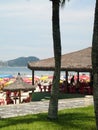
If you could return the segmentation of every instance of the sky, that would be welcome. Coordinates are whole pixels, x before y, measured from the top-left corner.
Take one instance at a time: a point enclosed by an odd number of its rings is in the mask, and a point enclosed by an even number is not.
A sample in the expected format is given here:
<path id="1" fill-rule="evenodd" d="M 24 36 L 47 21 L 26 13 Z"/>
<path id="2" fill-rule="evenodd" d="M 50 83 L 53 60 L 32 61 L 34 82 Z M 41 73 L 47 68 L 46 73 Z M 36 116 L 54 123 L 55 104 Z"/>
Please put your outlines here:
<path id="1" fill-rule="evenodd" d="M 52 29 L 52 2 L 48 0 L 0 0 L 0 60 L 5 61 L 18 58 L 19 57 L 24 57 L 33 56 L 37 57 L 41 59 L 49 58 L 54 56 L 53 50 Z M 60 26 L 61 38 L 62 54 L 64 54 L 83 49 L 92 46 L 93 22 L 94 23 L 95 0 L 70 0 L 70 3 L 66 0 L 66 4 L 65 4 L 64 8 L 60 8 Z"/>

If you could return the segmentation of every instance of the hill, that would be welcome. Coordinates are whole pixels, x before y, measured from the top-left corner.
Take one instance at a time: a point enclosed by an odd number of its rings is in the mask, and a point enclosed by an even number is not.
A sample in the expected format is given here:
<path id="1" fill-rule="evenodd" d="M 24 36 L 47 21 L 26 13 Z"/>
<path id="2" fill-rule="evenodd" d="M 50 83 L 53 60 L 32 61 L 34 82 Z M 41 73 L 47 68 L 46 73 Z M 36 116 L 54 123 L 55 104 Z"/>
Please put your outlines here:
<path id="1" fill-rule="evenodd" d="M 28 62 L 38 61 L 39 59 L 39 58 L 32 56 L 28 56 L 30 57 L 21 57 L 11 60 L 7 61 L 7 65 L 11 67 L 23 67 L 27 66 Z"/>

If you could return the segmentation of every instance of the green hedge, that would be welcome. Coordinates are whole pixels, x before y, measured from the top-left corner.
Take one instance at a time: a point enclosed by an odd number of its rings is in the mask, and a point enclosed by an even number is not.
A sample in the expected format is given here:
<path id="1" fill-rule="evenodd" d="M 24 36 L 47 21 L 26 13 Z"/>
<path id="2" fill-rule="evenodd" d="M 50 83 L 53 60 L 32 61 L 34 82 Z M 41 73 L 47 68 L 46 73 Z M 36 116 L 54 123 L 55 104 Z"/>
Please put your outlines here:
<path id="1" fill-rule="evenodd" d="M 50 99 L 50 93 L 48 92 L 34 92 L 32 95 L 32 101 L 38 101 Z M 73 98 L 84 97 L 86 95 L 80 94 L 75 94 L 63 93 L 59 93 L 59 97 L 57 98 L 62 99 Z"/>

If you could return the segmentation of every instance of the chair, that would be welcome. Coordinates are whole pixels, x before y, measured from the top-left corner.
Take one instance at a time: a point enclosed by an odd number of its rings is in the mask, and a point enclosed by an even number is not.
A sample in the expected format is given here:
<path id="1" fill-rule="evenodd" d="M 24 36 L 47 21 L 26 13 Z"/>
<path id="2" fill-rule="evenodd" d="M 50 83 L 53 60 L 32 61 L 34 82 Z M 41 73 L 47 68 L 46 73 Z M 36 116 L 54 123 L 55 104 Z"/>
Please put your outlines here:
<path id="1" fill-rule="evenodd" d="M 40 90 L 41 93 L 42 91 L 42 89 L 41 84 L 38 84 L 38 86 Z"/>
<path id="2" fill-rule="evenodd" d="M 28 97 L 24 99 L 23 99 L 22 103 L 26 103 L 31 101 L 31 99 L 32 98 Z"/>
<path id="3" fill-rule="evenodd" d="M 79 90 L 80 94 L 85 94 L 86 91 L 85 88 L 87 85 L 87 84 L 83 82 L 84 83 L 80 83 Z"/>
<path id="4" fill-rule="evenodd" d="M 4 99 L 0 99 L 0 105 L 4 105 L 5 103 Z"/>
<path id="5" fill-rule="evenodd" d="M 51 89 L 52 85 L 51 83 L 48 87 L 48 92 L 51 92 Z"/>
<path id="6" fill-rule="evenodd" d="M 76 93 L 76 87 L 72 85 L 70 86 L 69 87 L 69 93 Z"/>
<path id="7" fill-rule="evenodd" d="M 80 94 L 85 94 L 85 89 L 82 85 L 79 89 Z"/>
<path id="8" fill-rule="evenodd" d="M 93 88 L 92 88 L 89 86 L 85 88 L 88 95 L 89 93 L 89 95 L 93 94 Z"/>
<path id="9" fill-rule="evenodd" d="M 14 104 L 13 100 L 12 100 L 9 96 L 6 100 L 7 105 L 10 104 Z"/>
<path id="10" fill-rule="evenodd" d="M 46 91 L 47 86 L 45 85 L 43 87 L 45 93 Z"/>

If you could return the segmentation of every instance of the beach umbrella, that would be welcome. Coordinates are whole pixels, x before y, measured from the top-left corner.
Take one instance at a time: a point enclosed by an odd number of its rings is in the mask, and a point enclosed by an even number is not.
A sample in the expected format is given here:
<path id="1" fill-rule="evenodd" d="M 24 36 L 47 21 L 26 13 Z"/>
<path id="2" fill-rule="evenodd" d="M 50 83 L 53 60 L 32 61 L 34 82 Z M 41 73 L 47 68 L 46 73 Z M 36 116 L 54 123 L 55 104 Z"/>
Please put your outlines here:
<path id="1" fill-rule="evenodd" d="M 38 76 L 34 76 L 34 80 L 37 81 L 39 81 L 40 77 Z"/>
<path id="2" fill-rule="evenodd" d="M 24 80 L 23 81 L 27 83 L 30 83 L 31 85 L 32 81 L 30 78 L 26 77 L 22 79 Z"/>
<path id="3" fill-rule="evenodd" d="M 15 82 L 14 82 L 6 87 L 4 87 L 4 91 L 10 90 L 9 91 L 23 90 L 28 90 L 26 91 L 30 90 L 34 90 L 35 88 L 35 86 L 33 85 L 28 84 L 25 82 L 24 82 L 22 78 L 16 78 Z"/>
<path id="4" fill-rule="evenodd" d="M 32 77 L 24 77 L 23 80 L 24 82 L 32 84 Z M 41 78 L 39 76 L 34 76 L 34 81 L 37 81 Z"/>
<path id="5" fill-rule="evenodd" d="M 6 82 L 8 82 L 3 79 L 1 79 L 0 81 L 0 85 L 1 84 L 5 85 Z"/>
<path id="6" fill-rule="evenodd" d="M 83 75 L 79 75 L 79 80 L 91 81 L 90 80 L 90 76 L 85 74 L 81 74 Z M 77 78 L 77 74 L 76 76 L 75 74 L 74 79 L 77 80 L 78 76 Z"/>
<path id="7" fill-rule="evenodd" d="M 44 80 L 48 79 L 48 76 L 41 76 L 40 80 Z"/>
<path id="8" fill-rule="evenodd" d="M 90 81 L 90 76 L 88 75 L 83 74 L 82 76 L 81 74 L 79 78 L 82 80 L 89 81 Z"/>
<path id="9" fill-rule="evenodd" d="M 7 74 L 0 74 L 0 78 L 13 78 L 13 75 Z"/>
<path id="10" fill-rule="evenodd" d="M 6 86 L 15 82 L 16 79 L 14 78 L 15 79 L 11 79 L 4 84 L 4 86 Z"/>
<path id="11" fill-rule="evenodd" d="M 37 81 L 41 78 L 39 76 L 34 76 L 34 81 Z M 32 81 L 32 77 L 28 78 Z"/>
<path id="12" fill-rule="evenodd" d="M 39 79 L 44 81 L 45 80 L 49 80 L 53 79 L 53 76 L 48 75 L 50 76 L 45 76 L 39 77 L 41 78 Z"/>

